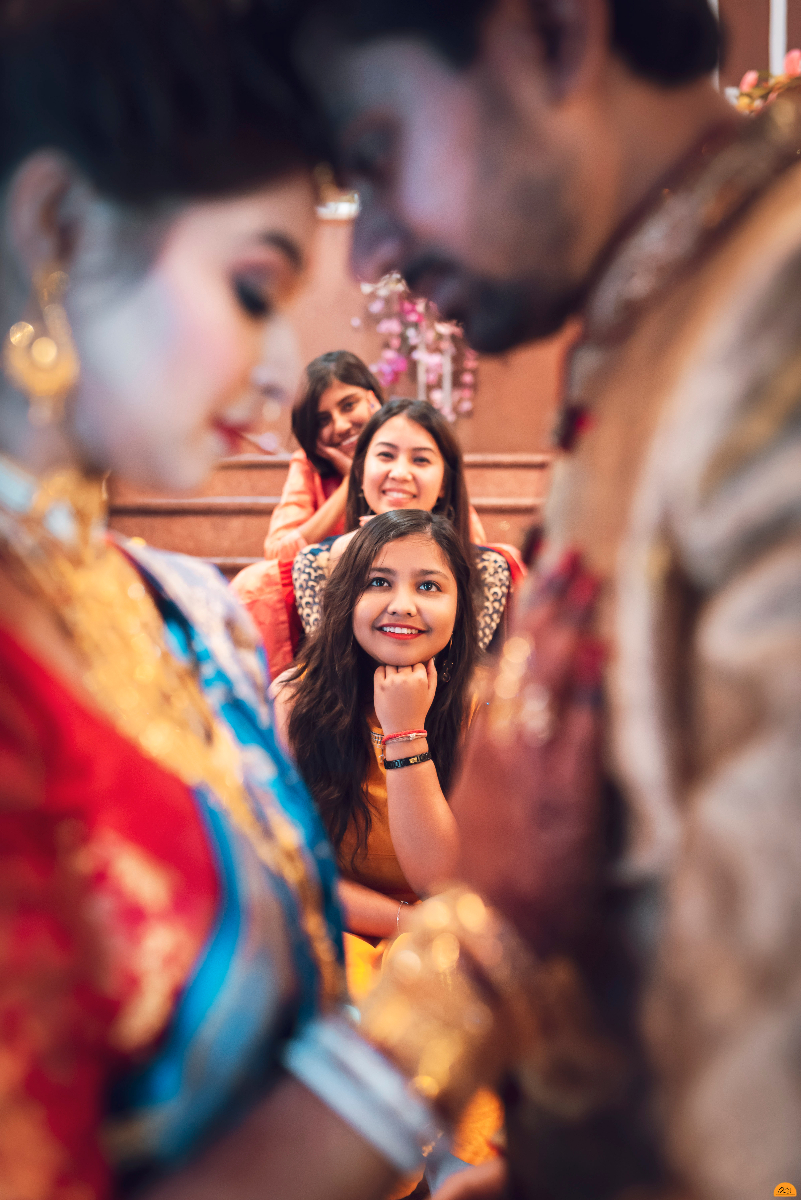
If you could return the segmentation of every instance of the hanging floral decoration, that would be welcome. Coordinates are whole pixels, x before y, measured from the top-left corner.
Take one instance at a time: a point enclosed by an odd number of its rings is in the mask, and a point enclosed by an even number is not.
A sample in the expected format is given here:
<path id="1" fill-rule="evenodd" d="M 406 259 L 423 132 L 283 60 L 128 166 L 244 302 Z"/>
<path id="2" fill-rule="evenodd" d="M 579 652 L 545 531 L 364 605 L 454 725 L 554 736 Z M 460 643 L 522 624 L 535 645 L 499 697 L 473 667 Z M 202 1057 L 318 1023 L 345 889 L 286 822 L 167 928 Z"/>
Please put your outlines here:
<path id="1" fill-rule="evenodd" d="M 467 345 L 462 328 L 458 324 L 441 320 L 435 306 L 427 300 L 413 297 L 401 275 L 395 272 L 384 277 L 376 284 L 361 283 L 362 292 L 367 298 L 367 310 L 370 318 L 376 321 L 377 331 L 386 338 L 379 360 L 370 366 L 386 390 L 391 390 L 407 374 L 416 381 L 413 389 L 418 399 L 430 401 L 450 422 L 473 411 L 478 355 Z"/>
<path id="2" fill-rule="evenodd" d="M 792 49 L 784 56 L 783 73 L 775 76 L 768 71 L 749 70 L 743 77 L 738 88 L 726 88 L 727 94 L 737 108 L 741 111 L 751 114 L 755 113 L 769 104 L 784 92 L 801 89 L 801 49 Z"/>

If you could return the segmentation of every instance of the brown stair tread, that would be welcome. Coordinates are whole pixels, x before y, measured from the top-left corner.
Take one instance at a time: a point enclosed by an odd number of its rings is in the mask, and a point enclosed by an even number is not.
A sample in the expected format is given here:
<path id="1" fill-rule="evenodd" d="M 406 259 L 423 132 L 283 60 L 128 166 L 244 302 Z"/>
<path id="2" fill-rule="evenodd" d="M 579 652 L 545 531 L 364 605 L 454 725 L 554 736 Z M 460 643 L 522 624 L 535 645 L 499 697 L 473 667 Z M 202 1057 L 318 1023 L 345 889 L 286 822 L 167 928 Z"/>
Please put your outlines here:
<path id="1" fill-rule="evenodd" d="M 113 515 L 150 515 L 154 514 L 177 515 L 220 515 L 232 513 L 241 514 L 269 515 L 280 500 L 280 496 L 211 496 L 174 498 L 147 497 L 118 501 L 112 500 L 109 507 Z"/>
<path id="2" fill-rule="evenodd" d="M 271 514 L 279 501 L 291 454 L 268 456 L 255 453 L 232 456 L 220 462 L 199 495 L 160 497 L 138 491 L 117 480 L 110 480 L 110 524 L 126 536 L 140 536 L 152 545 L 189 554 L 216 564 L 228 577 L 254 561 L 259 561 Z M 484 524 L 487 540 L 520 543 L 530 525 L 538 521 L 547 490 L 551 455 L 527 453 L 477 453 L 465 455 L 466 476 L 473 504 Z"/>

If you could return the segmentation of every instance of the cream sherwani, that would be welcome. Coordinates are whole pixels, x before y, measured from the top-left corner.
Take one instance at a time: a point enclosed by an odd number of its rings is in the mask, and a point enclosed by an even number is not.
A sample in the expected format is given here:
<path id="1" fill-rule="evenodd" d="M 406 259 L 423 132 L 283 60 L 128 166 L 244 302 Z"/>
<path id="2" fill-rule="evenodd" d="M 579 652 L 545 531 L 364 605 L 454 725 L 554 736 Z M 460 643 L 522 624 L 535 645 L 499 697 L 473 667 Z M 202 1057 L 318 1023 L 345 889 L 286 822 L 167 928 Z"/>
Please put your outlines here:
<path id="1" fill-rule="evenodd" d="M 787 100 L 694 162 L 619 246 L 590 298 L 586 337 L 575 355 L 570 386 L 572 412 L 586 411 L 582 432 L 558 465 L 548 519 L 550 557 L 576 545 L 606 582 L 599 625 L 610 642 L 608 766 L 626 798 L 630 843 L 618 869 L 620 881 L 648 885 L 658 895 L 657 914 L 640 946 L 647 979 L 639 1012 L 647 1052 L 655 1066 L 668 1159 L 689 1196 L 716 1200 L 758 1200 L 786 1179 L 801 1189 L 801 160 L 801 116 Z"/>

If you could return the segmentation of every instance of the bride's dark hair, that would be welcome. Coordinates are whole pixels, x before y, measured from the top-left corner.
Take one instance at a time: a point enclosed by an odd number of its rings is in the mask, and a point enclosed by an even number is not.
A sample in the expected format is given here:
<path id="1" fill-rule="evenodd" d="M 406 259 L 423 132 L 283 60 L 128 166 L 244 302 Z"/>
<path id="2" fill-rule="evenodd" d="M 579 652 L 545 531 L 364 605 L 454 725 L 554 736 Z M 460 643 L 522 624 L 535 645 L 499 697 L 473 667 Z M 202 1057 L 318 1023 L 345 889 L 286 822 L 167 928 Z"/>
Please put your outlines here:
<path id="1" fill-rule="evenodd" d="M 322 132 L 313 108 L 288 61 L 286 34 L 266 0 L 0 0 L 0 115 L 3 131 L 0 147 L 0 176 L 5 180 L 24 158 L 39 149 L 62 150 L 102 194 L 136 208 L 150 208 L 167 201 L 242 192 L 325 158 Z"/>
<path id="2" fill-rule="evenodd" d="M 451 568 L 457 587 L 457 612 L 450 646 L 437 656 L 438 684 L 426 721 L 431 754 L 445 795 L 455 778 L 456 763 L 470 704 L 469 689 L 476 652 L 475 616 L 471 591 L 471 570 L 460 541 L 449 520 L 421 510 L 395 510 L 371 519 L 349 543 L 325 588 L 319 625 L 300 655 L 288 686 L 294 689 L 287 734 L 299 770 L 323 818 L 334 846 L 338 849 L 350 821 L 354 819 L 358 833 L 358 849 L 365 845 L 371 822 L 364 789 L 372 750 L 366 715 L 372 707 L 375 664 L 353 636 L 353 615 L 356 603 L 366 589 L 371 567 L 382 548 L 392 541 L 413 536 L 430 538 L 439 548 Z M 444 683 L 442 675 L 447 661 L 450 680 Z"/>

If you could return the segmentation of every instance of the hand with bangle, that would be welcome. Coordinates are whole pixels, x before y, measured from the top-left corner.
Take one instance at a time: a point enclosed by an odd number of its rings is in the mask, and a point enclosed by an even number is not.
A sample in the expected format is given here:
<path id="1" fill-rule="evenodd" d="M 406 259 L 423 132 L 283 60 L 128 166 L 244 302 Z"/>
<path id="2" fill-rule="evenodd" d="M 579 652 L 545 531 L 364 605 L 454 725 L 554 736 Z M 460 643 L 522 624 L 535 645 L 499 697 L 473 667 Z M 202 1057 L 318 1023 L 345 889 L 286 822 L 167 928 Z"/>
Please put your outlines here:
<path id="1" fill-rule="evenodd" d="M 403 757 L 397 757 L 387 758 L 388 744 L 392 744 L 393 753 L 397 753 L 394 748 L 397 743 L 405 743 L 427 739 L 426 729 L 405 731 L 395 734 L 384 735 L 381 740 L 382 750 L 382 761 L 385 769 L 390 770 L 414 765 L 432 760 L 430 752 L 426 750 Z"/>
<path id="2" fill-rule="evenodd" d="M 390 770 L 430 761 L 425 720 L 436 692 L 437 680 L 436 669 L 432 660 L 428 662 L 406 667 L 381 666 L 376 669 L 374 679 L 374 699 L 376 714 L 383 730 L 382 744 L 385 768 Z"/>
<path id="3" fill-rule="evenodd" d="M 496 1086 L 503 1073 L 515 1066 L 519 1084 L 535 1093 L 540 1112 L 575 1120 L 606 1104 L 624 1076 L 625 1064 L 617 1048 L 597 1024 L 582 979 L 570 961 L 560 957 L 538 960 L 510 923 L 463 884 L 416 905 L 405 944 L 389 960 L 378 984 L 361 1003 L 360 1033 L 400 1069 L 418 1095 L 430 1104 L 437 1116 L 451 1126 L 478 1086 Z"/>
<path id="4" fill-rule="evenodd" d="M 616 1105 L 631 1068 L 626 1056 L 597 1021 L 584 981 L 570 960 L 560 956 L 538 959 L 510 923 L 473 891 L 459 884 L 413 907 L 404 939 L 388 959 L 375 987 L 360 1002 L 358 1023 L 336 1012 L 310 1022 L 301 1039 L 290 1043 L 285 1059 L 290 1071 L 334 1109 L 342 1112 L 343 1081 L 351 1090 L 350 1122 L 402 1173 L 411 1173 L 443 1130 L 450 1132 L 479 1087 L 498 1088 L 505 1079 L 511 1082 L 510 1096 L 522 1095 L 544 1130 L 593 1120 Z"/>

